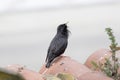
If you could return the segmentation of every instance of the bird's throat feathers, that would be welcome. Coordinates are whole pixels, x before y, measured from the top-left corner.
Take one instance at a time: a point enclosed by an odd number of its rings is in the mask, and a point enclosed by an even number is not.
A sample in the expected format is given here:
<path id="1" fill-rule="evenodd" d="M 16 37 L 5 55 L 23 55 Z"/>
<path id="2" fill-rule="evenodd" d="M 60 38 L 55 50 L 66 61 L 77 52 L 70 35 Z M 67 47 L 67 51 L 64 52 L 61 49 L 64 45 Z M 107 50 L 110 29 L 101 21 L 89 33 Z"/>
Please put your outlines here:
<path id="1" fill-rule="evenodd" d="M 58 26 L 57 30 L 57 34 L 62 34 L 62 36 L 64 36 L 68 38 L 69 36 L 70 31 L 67 29 L 69 27 L 65 24 L 62 24 Z"/>

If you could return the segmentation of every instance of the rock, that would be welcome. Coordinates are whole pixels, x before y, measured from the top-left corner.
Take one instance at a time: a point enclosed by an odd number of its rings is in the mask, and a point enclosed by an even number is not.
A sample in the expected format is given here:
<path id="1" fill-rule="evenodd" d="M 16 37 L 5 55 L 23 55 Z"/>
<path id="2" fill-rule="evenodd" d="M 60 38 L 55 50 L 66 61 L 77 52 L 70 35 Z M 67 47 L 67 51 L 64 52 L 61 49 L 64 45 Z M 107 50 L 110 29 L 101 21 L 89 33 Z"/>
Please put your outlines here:
<path id="1" fill-rule="evenodd" d="M 60 56 L 59 58 L 54 61 L 50 68 L 46 69 L 48 68 L 45 68 L 45 65 L 43 65 L 39 72 L 41 74 L 48 75 L 46 74 L 56 75 L 60 73 L 67 73 L 71 74 L 76 78 L 77 78 L 81 75 L 87 72 L 88 72 L 92 71 L 85 66 L 77 61 L 74 60 L 69 57 L 65 56 Z"/>
<path id="2" fill-rule="evenodd" d="M 110 51 L 111 50 L 105 49 L 101 49 L 94 52 L 94 53 L 89 56 L 85 63 L 85 64 L 88 68 L 93 69 L 94 67 L 92 63 L 93 62 L 95 62 L 97 64 L 102 63 L 100 64 L 104 64 L 106 62 L 105 58 L 110 58 L 112 54 Z M 99 70 L 99 69 L 98 68 L 98 70 Z"/>
<path id="3" fill-rule="evenodd" d="M 16 72 L 8 70 L 4 68 L 0 68 L 0 80 L 25 80 L 21 75 Z"/>
<path id="4" fill-rule="evenodd" d="M 4 67 L 8 70 L 10 70 L 18 73 L 22 75 L 23 77 L 24 78 L 26 79 L 24 80 L 45 80 L 41 77 L 43 76 L 39 74 L 39 73 L 28 69 L 23 66 L 15 64 L 13 65 L 11 65 Z"/>
<path id="5" fill-rule="evenodd" d="M 84 74 L 80 76 L 79 76 L 78 80 L 112 80 L 114 79 L 110 78 L 99 72 L 88 72 Z"/>

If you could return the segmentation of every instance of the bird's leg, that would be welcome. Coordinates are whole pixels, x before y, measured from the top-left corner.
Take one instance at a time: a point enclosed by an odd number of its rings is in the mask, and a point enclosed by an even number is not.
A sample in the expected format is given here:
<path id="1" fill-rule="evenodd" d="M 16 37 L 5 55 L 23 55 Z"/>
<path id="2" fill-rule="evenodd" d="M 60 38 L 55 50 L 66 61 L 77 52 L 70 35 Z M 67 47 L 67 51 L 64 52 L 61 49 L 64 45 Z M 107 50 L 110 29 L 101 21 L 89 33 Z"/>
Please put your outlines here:
<path id="1" fill-rule="evenodd" d="M 46 68 L 44 72 L 41 74 L 43 75 L 47 72 L 49 68 Z"/>
<path id="2" fill-rule="evenodd" d="M 49 70 L 49 68 L 46 68 L 46 66 L 45 66 L 45 69 L 44 72 L 41 74 L 44 75 Z M 51 62 L 50 62 L 51 63 Z M 51 64 L 50 65 L 51 65 Z"/>

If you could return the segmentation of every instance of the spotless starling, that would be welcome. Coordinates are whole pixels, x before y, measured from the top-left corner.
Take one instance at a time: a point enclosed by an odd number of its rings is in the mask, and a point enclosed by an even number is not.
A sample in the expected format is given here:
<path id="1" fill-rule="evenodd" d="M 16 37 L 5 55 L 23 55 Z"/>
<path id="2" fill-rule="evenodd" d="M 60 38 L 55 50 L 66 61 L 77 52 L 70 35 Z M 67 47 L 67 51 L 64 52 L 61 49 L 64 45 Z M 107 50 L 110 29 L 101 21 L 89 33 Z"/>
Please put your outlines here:
<path id="1" fill-rule="evenodd" d="M 46 60 L 46 68 L 49 68 L 51 66 L 52 62 L 55 58 L 61 56 L 59 55 L 63 54 L 67 47 L 68 43 L 69 32 L 70 32 L 68 29 L 68 27 L 66 23 L 64 24 L 62 24 L 58 26 L 56 35 L 55 36 L 51 42 L 49 47 L 48 50 Z"/>

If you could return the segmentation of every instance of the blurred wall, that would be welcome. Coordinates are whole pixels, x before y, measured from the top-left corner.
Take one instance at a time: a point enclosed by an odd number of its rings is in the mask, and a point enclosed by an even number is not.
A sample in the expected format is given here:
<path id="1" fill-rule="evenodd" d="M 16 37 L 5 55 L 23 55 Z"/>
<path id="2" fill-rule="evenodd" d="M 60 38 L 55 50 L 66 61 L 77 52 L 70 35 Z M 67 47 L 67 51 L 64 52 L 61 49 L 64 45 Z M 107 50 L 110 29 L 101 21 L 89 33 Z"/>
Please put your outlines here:
<path id="1" fill-rule="evenodd" d="M 102 48 L 109 48 L 110 42 L 106 33 L 105 30 L 106 27 L 111 27 L 113 30 L 116 37 L 117 42 L 120 43 L 120 15 L 120 3 L 118 2 L 110 2 L 100 3 L 100 2 L 92 4 L 92 3 L 81 5 L 76 3 L 73 5 L 71 1 L 69 5 L 66 1 L 66 5 L 61 3 L 61 6 L 53 8 L 46 8 L 42 9 L 41 7 L 33 9 L 30 10 L 26 8 L 28 10 L 14 9 L 12 7 L 10 12 L 8 7 L 2 11 L 1 9 L 0 18 L 0 66 L 3 66 L 11 64 L 20 64 L 25 65 L 29 68 L 36 70 L 40 70 L 39 69 L 44 62 L 47 54 L 47 49 L 49 45 L 50 42 L 56 33 L 56 29 L 59 24 L 69 22 L 68 25 L 71 32 L 69 39 L 69 44 L 67 50 L 65 51 L 65 55 L 72 57 L 72 58 L 77 60 L 82 63 L 84 63 L 88 56 L 94 52 L 95 51 Z"/>

